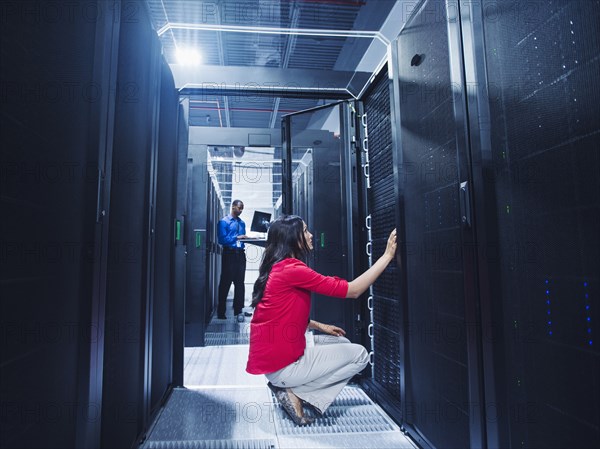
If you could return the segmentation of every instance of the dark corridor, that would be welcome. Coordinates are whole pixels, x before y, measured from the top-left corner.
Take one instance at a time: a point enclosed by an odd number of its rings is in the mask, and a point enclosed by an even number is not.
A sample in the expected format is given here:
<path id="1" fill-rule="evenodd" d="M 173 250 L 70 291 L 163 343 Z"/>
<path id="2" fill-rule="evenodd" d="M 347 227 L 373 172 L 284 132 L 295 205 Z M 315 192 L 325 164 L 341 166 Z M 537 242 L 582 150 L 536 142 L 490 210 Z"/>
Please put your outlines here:
<path id="1" fill-rule="evenodd" d="M 0 2 L 1 64 L 0 93 L 0 200 L 2 207 L 0 258 L 0 448 L 141 448 L 153 423 L 184 386 L 184 349 L 209 347 L 216 339 L 212 323 L 221 250 L 216 240 L 216 221 L 228 212 L 236 182 L 235 165 L 269 147 L 268 168 L 274 186 L 264 196 L 272 214 L 297 213 L 307 218 L 317 243 L 311 263 L 325 274 L 354 278 L 382 254 L 390 229 L 397 227 L 401 241 L 396 259 L 362 299 L 350 305 L 340 300 L 313 297 L 314 318 L 344 326 L 350 339 L 367 347 L 372 360 L 355 387 L 384 411 L 413 444 L 425 448 L 553 449 L 600 447 L 600 356 L 597 324 L 600 319 L 600 0 L 469 1 L 437 0 L 266 0 L 194 2 L 183 0 Z M 188 69 L 174 57 L 183 44 L 205 48 L 202 64 Z M 344 447 L 362 447 L 369 442 L 349 435 Z M 175 440 L 172 447 L 214 447 Z M 210 444 L 228 446 L 227 438 Z"/>

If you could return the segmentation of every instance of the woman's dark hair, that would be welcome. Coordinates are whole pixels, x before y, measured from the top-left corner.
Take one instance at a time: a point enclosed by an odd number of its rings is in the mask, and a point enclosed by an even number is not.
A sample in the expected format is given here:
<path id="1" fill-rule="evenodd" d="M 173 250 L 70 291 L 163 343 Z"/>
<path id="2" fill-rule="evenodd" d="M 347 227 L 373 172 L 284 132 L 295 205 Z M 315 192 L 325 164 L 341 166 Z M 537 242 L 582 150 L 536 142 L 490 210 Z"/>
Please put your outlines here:
<path id="1" fill-rule="evenodd" d="M 278 218 L 270 224 L 268 232 L 266 247 L 261 262 L 259 270 L 259 276 L 254 285 L 254 289 L 252 295 L 252 307 L 256 307 L 262 299 L 268 278 L 273 265 L 287 258 L 296 258 L 305 262 L 310 250 L 307 242 L 304 236 L 304 224 L 301 217 L 293 215 L 287 215 Z"/>

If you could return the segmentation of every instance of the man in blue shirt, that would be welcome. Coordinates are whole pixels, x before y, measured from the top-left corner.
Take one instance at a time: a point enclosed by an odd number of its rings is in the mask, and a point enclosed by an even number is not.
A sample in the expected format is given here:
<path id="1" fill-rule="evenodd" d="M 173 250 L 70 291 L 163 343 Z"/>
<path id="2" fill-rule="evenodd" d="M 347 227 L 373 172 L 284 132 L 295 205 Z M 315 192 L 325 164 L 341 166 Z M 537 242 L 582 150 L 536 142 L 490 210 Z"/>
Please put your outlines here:
<path id="1" fill-rule="evenodd" d="M 233 200 L 231 208 L 231 213 L 219 221 L 218 226 L 218 241 L 222 246 L 223 250 L 222 257 L 222 266 L 219 287 L 219 295 L 217 311 L 217 315 L 219 319 L 225 319 L 226 305 L 227 297 L 232 281 L 234 285 L 234 292 L 233 309 L 238 321 L 243 323 L 244 317 L 242 310 L 244 306 L 245 292 L 244 279 L 245 281 L 246 260 L 244 248 L 244 243 L 239 240 L 247 237 L 245 234 L 246 230 L 244 221 L 239 218 L 243 210 L 244 206 L 243 202 L 239 200 Z"/>

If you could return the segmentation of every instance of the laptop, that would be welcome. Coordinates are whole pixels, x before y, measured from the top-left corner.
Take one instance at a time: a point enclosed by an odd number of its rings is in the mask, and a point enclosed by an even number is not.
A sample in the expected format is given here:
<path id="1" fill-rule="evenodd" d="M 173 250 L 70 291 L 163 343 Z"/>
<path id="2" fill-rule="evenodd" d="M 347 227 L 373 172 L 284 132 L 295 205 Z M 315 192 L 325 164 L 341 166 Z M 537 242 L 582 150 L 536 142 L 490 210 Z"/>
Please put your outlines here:
<path id="1" fill-rule="evenodd" d="M 255 232 L 266 233 L 270 224 L 271 217 L 270 213 L 255 211 L 254 214 L 250 231 Z"/>

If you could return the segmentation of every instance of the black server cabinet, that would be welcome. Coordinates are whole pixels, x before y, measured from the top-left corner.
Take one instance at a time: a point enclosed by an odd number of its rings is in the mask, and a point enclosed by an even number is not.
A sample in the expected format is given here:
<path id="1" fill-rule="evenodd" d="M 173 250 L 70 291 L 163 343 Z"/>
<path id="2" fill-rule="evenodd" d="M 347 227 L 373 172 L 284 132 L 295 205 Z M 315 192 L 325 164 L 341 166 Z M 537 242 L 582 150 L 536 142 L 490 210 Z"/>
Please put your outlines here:
<path id="1" fill-rule="evenodd" d="M 102 342 L 97 338 L 103 325 L 104 286 L 108 227 L 102 216 L 99 200 L 110 193 L 110 182 L 103 182 L 109 176 L 112 141 L 114 98 L 108 94 L 116 89 L 115 71 L 119 32 L 111 9 L 96 20 L 86 20 L 82 5 L 71 4 L 71 20 L 45 20 L 38 5 L 4 1 L 1 6 L 0 129 L 0 202 L 2 207 L 0 273 L 0 376 L 1 418 L 0 447 L 80 447 L 98 442 L 102 368 Z M 102 8 L 101 2 L 90 1 L 86 7 Z"/>
<path id="2" fill-rule="evenodd" d="M 204 346 L 204 333 L 210 317 L 212 303 L 211 299 L 207 298 L 208 286 L 206 281 L 208 256 L 207 243 L 208 186 L 210 182 L 207 164 L 208 149 L 206 145 L 189 144 L 188 157 L 188 198 L 187 257 L 185 321 L 186 325 L 185 336 L 185 347 Z"/>
<path id="3" fill-rule="evenodd" d="M 173 339 L 175 328 L 173 311 L 176 303 L 183 300 L 181 293 L 175 291 L 176 224 L 174 219 L 177 210 L 176 203 L 178 144 L 177 138 L 178 128 L 179 94 L 175 87 L 173 76 L 165 60 L 160 67 L 161 74 L 160 105 L 157 166 L 156 218 L 154 231 L 156 248 L 153 313 L 151 346 L 152 358 L 150 413 L 155 414 L 170 384 L 181 385 L 181 382 L 175 384 L 173 371 L 175 363 L 183 365 L 183 357 L 176 361 L 174 352 L 183 348 L 183 342 L 179 341 L 179 348 L 173 347 Z"/>
<path id="4" fill-rule="evenodd" d="M 474 166 L 479 178 L 476 200 L 478 235 L 486 236 L 480 245 L 480 279 L 486 280 L 484 327 L 486 394 L 493 402 L 496 419 L 488 428 L 489 445 L 528 448 L 599 447 L 600 441 L 600 354 L 597 336 L 599 313 L 600 241 L 600 88 L 598 84 L 600 69 L 600 1 L 553 1 L 528 3 L 501 1 L 494 11 L 474 7 L 461 9 L 465 38 L 486 44 L 473 46 L 473 58 L 465 57 L 469 85 L 478 85 L 477 101 L 470 101 Z"/>
<path id="5" fill-rule="evenodd" d="M 141 7 L 138 20 L 121 22 L 119 44 L 115 117 L 110 204 L 106 217 L 109 222 L 109 235 L 103 381 L 101 447 L 115 447 L 130 444 L 145 430 L 172 382 L 172 303 L 173 299 L 172 263 L 175 193 L 175 165 L 177 134 L 177 112 L 178 96 L 170 70 L 162 57 L 160 43 L 145 9 Z"/>
<path id="6" fill-rule="evenodd" d="M 57 1 L 52 11 L 63 11 L 65 20 L 51 20 L 43 16 L 42 4 L 11 3 L 2 27 L 2 203 L 9 220 L 2 220 L 2 358 L 0 379 L 2 395 L 2 447 L 125 447 L 134 444 L 170 384 L 171 347 L 163 343 L 170 341 L 170 310 L 171 286 L 170 271 L 153 262 L 155 253 L 165 257 L 164 265 L 170 266 L 171 219 L 156 218 L 156 214 L 172 215 L 172 149 L 176 136 L 176 93 L 169 70 L 162 59 L 159 43 L 144 2 L 69 4 Z M 100 13 L 91 21 L 83 9 L 90 7 Z M 165 107 L 162 116 L 158 114 L 161 102 Z"/>
<path id="7" fill-rule="evenodd" d="M 207 264 L 207 293 L 208 297 L 207 300 L 208 314 L 206 318 L 208 323 L 216 310 L 218 305 L 218 291 L 221 269 L 221 247 L 218 243 L 218 223 L 225 214 L 222 206 L 221 199 L 218 194 L 216 181 L 213 177 L 208 184 L 208 198 L 207 233 L 206 231 L 208 257 Z"/>
<path id="8" fill-rule="evenodd" d="M 504 2 L 491 7 L 476 3 L 420 1 L 392 48 L 392 130 L 399 212 L 398 225 L 402 230 L 401 310 L 400 381 L 404 427 L 422 444 L 437 447 L 596 447 L 600 439 L 600 358 L 595 339 L 600 254 L 597 228 L 600 224 L 599 90 L 596 86 L 600 57 L 600 2 Z"/>
<path id="9" fill-rule="evenodd" d="M 187 162 L 189 137 L 188 112 L 188 99 L 181 99 L 178 108 L 178 119 L 176 177 L 176 193 L 174 221 L 174 259 L 172 268 L 174 283 L 174 298 L 172 311 L 173 315 L 173 337 L 172 341 L 173 355 L 173 384 L 178 386 L 183 385 L 184 361 L 186 284 L 187 246 L 186 231 L 189 226 L 187 216 Z"/>
<path id="10" fill-rule="evenodd" d="M 402 235 L 401 228 L 396 224 L 401 216 L 398 201 L 398 187 L 395 182 L 394 169 L 394 156 L 392 135 L 391 98 L 389 73 L 386 65 L 373 81 L 371 86 L 361 99 L 363 104 L 361 120 L 361 139 L 363 154 L 362 162 L 369 177 L 366 191 L 366 215 L 370 215 L 371 240 L 373 257 L 377 257 L 384 252 L 389 233 L 394 227 L 398 227 L 398 234 Z M 393 261 L 373 286 L 373 295 L 368 304 L 372 311 L 373 320 L 372 324 L 373 376 L 370 382 L 364 385 L 367 390 L 380 401 L 385 403 L 388 410 L 398 421 L 402 421 L 401 402 L 401 378 L 403 371 L 401 360 L 403 309 L 404 305 L 401 301 L 398 267 Z"/>
<path id="11" fill-rule="evenodd" d="M 399 137 L 398 178 L 399 193 L 403 207 L 403 249 L 406 253 L 402 279 L 406 286 L 404 332 L 406 339 L 404 363 L 405 369 L 405 396 L 403 400 L 406 422 L 424 441 L 435 447 L 479 447 L 483 444 L 482 413 L 470 405 L 480 403 L 479 343 L 477 333 L 477 295 L 472 253 L 468 251 L 474 242 L 468 209 L 470 180 L 465 97 L 456 94 L 463 84 L 460 28 L 455 10 L 439 1 L 424 1 L 410 18 L 397 40 L 394 51 L 398 82 Z"/>

